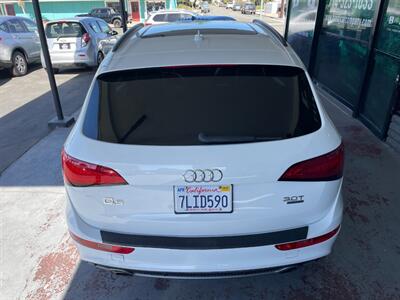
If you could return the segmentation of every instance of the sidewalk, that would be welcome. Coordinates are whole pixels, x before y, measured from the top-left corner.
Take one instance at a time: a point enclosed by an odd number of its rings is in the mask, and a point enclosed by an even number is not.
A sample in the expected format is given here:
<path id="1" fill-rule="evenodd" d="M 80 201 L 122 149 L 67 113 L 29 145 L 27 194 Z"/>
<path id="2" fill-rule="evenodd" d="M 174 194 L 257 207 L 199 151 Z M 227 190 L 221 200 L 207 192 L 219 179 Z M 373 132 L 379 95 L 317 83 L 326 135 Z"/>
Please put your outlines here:
<path id="1" fill-rule="evenodd" d="M 54 108 L 51 91 L 49 89 L 49 84 L 45 70 L 38 66 L 25 76 L 14 78 L 7 78 L 0 83 L 0 175 L 0 179 L 4 170 L 37 142 L 49 134 L 51 130 L 46 123 L 54 116 Z M 83 70 L 68 70 L 56 75 L 56 78 L 61 102 L 65 115 L 70 115 L 79 108 L 82 104 L 94 73 Z"/>
<path id="2" fill-rule="evenodd" d="M 400 237 L 398 233 L 400 204 L 400 190 L 395 182 L 400 176 L 400 160 L 398 155 L 374 136 L 358 121 L 350 117 L 345 109 L 330 101 L 328 95 L 321 93 L 325 106 L 343 137 L 346 150 L 346 162 L 343 192 L 345 200 L 345 212 L 342 229 L 332 254 L 325 259 L 304 266 L 290 273 L 237 279 L 213 280 L 173 280 L 116 276 L 79 261 L 78 255 L 68 235 L 64 218 L 65 197 L 60 168 L 60 150 L 70 129 L 56 129 L 36 144 L 2 174 L 0 181 L 0 271 L 0 293 L 3 299 L 150 299 L 269 299 L 275 298 L 362 299 L 366 298 L 377 299 L 400 298 L 398 272 L 400 265 Z"/>

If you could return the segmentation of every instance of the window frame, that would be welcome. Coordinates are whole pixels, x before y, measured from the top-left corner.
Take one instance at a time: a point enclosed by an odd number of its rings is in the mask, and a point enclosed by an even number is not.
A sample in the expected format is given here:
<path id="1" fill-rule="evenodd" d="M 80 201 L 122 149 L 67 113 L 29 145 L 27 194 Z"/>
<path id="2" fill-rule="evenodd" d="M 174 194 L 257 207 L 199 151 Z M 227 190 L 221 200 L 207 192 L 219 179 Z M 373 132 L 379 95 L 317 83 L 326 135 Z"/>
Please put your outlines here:
<path id="1" fill-rule="evenodd" d="M 33 33 L 37 32 L 37 24 L 33 21 L 28 19 L 22 18 L 20 20 L 24 26 L 27 31 Z M 34 26 L 36 28 L 33 31 L 29 29 L 28 25 L 30 26 Z M 29 24 L 29 22 L 31 23 L 33 24 Z"/>
<path id="2" fill-rule="evenodd" d="M 110 35 L 111 34 L 113 30 L 112 29 L 105 21 L 101 20 L 97 20 L 98 26 L 99 24 L 100 32 L 103 33 Z M 105 25 L 108 29 L 108 31 L 107 32 L 103 31 L 102 26 L 103 25 Z"/>
<path id="3" fill-rule="evenodd" d="M 15 22 L 19 24 L 23 30 L 24 31 L 20 31 L 12 32 L 11 33 L 10 24 L 7 24 L 7 25 L 9 29 L 9 33 L 14 34 L 18 34 L 25 33 L 29 32 L 25 25 L 24 24 L 20 19 L 17 18 L 13 19 L 15 18 L 6 20 L 6 23 L 10 23 Z"/>
<path id="4" fill-rule="evenodd" d="M 5 21 L 1 23 L 0 24 L 0 31 L 6 33 L 10 33 L 8 25 L 6 21 Z M 1 26 L 5 26 L 4 27 L 5 30 L 3 30 L 2 31 Z"/>

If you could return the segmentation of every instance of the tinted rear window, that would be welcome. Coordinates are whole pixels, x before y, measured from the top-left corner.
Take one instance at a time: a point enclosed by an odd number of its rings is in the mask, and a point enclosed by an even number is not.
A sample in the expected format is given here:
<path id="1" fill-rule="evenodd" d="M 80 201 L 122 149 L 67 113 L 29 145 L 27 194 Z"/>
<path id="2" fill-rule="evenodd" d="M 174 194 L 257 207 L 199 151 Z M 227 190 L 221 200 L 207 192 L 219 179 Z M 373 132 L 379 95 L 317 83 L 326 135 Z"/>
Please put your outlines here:
<path id="1" fill-rule="evenodd" d="M 239 66 L 216 66 L 156 68 L 106 73 L 99 76 L 89 104 L 84 126 L 84 135 L 107 142 L 143 145 L 196 145 L 209 144 L 228 143 L 231 136 L 232 142 L 241 142 L 235 137 L 255 137 L 264 140 L 284 139 L 308 134 L 320 128 L 321 124 L 320 118 L 307 78 L 301 69 L 293 67 L 282 67 L 243 65 Z M 221 137 L 227 138 L 227 140 L 218 142 Z M 206 141 L 204 137 L 212 137 Z"/>
<path id="2" fill-rule="evenodd" d="M 86 32 L 82 25 L 80 23 L 76 22 L 56 22 L 58 23 L 53 23 L 47 24 L 46 29 L 46 34 L 47 38 L 72 37 L 82 37 L 82 35 Z"/>

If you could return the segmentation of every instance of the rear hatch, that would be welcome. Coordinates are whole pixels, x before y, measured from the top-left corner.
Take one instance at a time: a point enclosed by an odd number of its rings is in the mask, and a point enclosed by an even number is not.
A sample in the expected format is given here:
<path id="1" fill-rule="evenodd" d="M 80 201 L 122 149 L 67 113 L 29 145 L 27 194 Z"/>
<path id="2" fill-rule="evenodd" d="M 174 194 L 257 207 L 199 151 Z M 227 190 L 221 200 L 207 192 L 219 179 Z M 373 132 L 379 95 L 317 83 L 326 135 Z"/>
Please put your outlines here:
<path id="1" fill-rule="evenodd" d="M 55 22 L 51 22 L 46 25 L 46 31 L 45 29 L 49 49 L 52 54 L 73 53 L 85 46 L 86 46 L 85 37 L 88 34 L 82 24 L 76 21 L 59 21 Z"/>
<path id="2" fill-rule="evenodd" d="M 189 66 L 143 69 L 100 74 L 94 83 L 83 116 L 65 146 L 64 172 L 72 172 L 71 178 L 78 181 L 67 184 L 67 190 L 73 205 L 78 213 L 86 222 L 104 230 L 140 234 L 198 236 L 230 235 L 260 233 L 301 227 L 316 221 L 327 214 L 339 191 L 341 174 L 330 155 L 314 162 L 314 175 L 293 170 L 286 179 L 281 176 L 292 166 L 299 162 L 329 153 L 340 145 L 340 138 L 316 102 L 304 70 L 294 67 L 241 65 L 226 66 Z M 81 166 L 77 178 L 67 165 Z M 87 181 L 78 178 L 89 170 L 94 170 Z M 206 196 L 195 201 L 189 194 Z M 104 182 L 98 173 L 108 174 Z M 341 152 L 333 151 L 334 160 Z"/>

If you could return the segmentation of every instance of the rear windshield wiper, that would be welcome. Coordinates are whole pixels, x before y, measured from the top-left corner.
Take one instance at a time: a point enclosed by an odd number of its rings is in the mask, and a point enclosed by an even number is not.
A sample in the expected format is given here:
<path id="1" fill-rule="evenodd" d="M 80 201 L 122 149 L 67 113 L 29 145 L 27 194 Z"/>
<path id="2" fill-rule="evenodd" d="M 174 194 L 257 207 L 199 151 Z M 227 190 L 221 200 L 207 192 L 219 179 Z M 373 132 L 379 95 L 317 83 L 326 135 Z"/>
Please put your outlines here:
<path id="1" fill-rule="evenodd" d="M 199 141 L 203 143 L 210 144 L 232 143 L 243 143 L 250 142 L 269 141 L 280 140 L 284 138 L 280 137 L 276 137 L 254 136 L 217 136 L 207 135 L 203 133 L 199 133 L 198 138 Z"/>
<path id="2" fill-rule="evenodd" d="M 122 143 L 125 142 L 126 139 L 144 122 L 147 117 L 144 113 L 140 118 L 135 121 L 127 132 L 120 138 L 119 137 L 118 143 Z"/>

